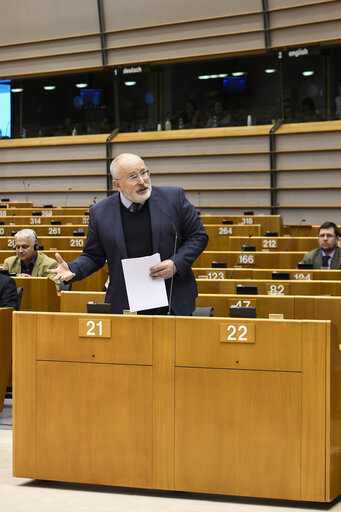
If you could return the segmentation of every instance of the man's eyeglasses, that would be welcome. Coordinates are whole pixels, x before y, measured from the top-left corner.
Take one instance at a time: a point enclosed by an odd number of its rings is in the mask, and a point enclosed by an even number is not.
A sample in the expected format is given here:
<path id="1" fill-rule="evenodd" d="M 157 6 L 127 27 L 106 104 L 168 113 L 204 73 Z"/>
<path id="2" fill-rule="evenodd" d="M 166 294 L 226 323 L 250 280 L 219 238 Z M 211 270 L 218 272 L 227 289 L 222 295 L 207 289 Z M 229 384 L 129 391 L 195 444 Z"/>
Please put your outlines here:
<path id="1" fill-rule="evenodd" d="M 150 175 L 150 169 L 146 169 L 137 174 L 132 175 L 128 178 L 113 178 L 116 180 L 124 180 L 128 182 L 133 185 L 137 184 L 140 178 L 141 178 L 144 180 L 145 180 L 149 179 Z"/>

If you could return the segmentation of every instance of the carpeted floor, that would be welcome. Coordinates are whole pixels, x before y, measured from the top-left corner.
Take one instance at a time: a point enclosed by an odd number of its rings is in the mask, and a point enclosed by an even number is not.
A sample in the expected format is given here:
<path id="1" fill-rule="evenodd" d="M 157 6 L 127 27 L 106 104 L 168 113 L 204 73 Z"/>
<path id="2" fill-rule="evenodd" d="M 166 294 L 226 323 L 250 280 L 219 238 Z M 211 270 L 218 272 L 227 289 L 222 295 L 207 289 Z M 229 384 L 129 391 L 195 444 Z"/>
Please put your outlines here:
<path id="1" fill-rule="evenodd" d="M 0 429 L 3 430 L 11 430 L 12 428 L 12 399 L 6 398 L 4 404 L 2 412 L 0 412 Z"/>

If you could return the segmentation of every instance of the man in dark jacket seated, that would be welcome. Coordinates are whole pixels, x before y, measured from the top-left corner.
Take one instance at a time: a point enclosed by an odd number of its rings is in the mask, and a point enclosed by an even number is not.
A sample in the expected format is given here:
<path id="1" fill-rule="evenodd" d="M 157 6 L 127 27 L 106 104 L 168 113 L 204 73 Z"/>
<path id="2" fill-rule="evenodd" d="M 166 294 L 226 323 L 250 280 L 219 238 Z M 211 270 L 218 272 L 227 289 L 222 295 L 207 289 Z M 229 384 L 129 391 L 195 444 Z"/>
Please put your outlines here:
<path id="1" fill-rule="evenodd" d="M 319 269 L 323 268 L 332 269 L 341 269 L 341 251 L 338 245 L 340 235 L 336 224 L 328 221 L 323 223 L 320 227 L 318 237 L 319 247 L 305 254 L 302 262 L 313 264 L 313 269 Z"/>
<path id="2" fill-rule="evenodd" d="M 1 273 L 0 274 L 0 307 L 10 307 L 17 308 L 17 290 L 15 281 L 10 277 Z"/>

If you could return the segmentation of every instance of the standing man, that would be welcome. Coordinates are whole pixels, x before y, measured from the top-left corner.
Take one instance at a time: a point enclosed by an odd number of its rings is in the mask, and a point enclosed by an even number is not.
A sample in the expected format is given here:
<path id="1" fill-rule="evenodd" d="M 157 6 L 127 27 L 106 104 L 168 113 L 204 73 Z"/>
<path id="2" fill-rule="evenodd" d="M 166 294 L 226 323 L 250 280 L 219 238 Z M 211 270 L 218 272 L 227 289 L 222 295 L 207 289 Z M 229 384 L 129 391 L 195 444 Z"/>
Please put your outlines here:
<path id="1" fill-rule="evenodd" d="M 329 269 L 341 269 L 341 251 L 338 245 L 339 239 L 339 233 L 338 228 L 335 223 L 327 221 L 322 224 L 319 229 L 319 233 L 318 237 L 319 247 L 307 253 L 302 260 L 303 263 L 312 263 L 314 269 L 328 268 Z"/>
<path id="2" fill-rule="evenodd" d="M 58 268 L 49 272 L 57 279 L 65 281 L 82 279 L 101 268 L 107 259 L 109 268 L 110 282 L 105 301 L 112 303 L 112 313 L 120 313 L 129 307 L 121 259 L 148 256 L 158 252 L 161 257 L 161 263 L 150 269 L 150 276 L 154 279 L 165 279 L 169 298 L 171 279 L 174 273 L 173 290 L 171 301 L 172 312 L 177 315 L 191 315 L 195 308 L 195 299 L 197 295 L 197 287 L 191 268 L 192 264 L 206 247 L 208 238 L 195 209 L 186 198 L 182 189 L 175 187 L 151 187 L 150 170 L 146 168 L 144 161 L 136 154 L 122 153 L 110 164 L 114 187 L 119 193 L 109 197 L 92 206 L 90 211 L 88 235 L 83 254 L 68 264 L 57 254 Z M 144 311 L 151 314 L 167 314 L 168 307 Z M 177 243 L 175 258 L 173 257 L 176 235 Z"/>
<path id="3" fill-rule="evenodd" d="M 19 231 L 15 235 L 15 247 L 16 255 L 5 259 L 3 266 L 4 269 L 11 273 L 16 273 L 18 277 L 51 277 L 47 269 L 57 268 L 57 261 L 38 251 L 38 239 L 34 230 L 30 229 L 24 229 Z"/>

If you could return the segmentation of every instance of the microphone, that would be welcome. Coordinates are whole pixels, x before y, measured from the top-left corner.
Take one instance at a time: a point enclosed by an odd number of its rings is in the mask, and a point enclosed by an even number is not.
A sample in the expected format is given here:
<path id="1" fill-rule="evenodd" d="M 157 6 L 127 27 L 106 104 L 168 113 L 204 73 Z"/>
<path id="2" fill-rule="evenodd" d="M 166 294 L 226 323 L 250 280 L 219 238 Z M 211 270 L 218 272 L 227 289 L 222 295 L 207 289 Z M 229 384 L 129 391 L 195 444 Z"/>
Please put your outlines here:
<path id="1" fill-rule="evenodd" d="M 176 227 L 174 223 L 171 223 L 172 233 L 173 231 L 174 237 L 174 243 L 173 262 L 173 274 L 171 278 L 170 290 L 169 299 L 169 304 L 168 313 L 166 314 L 170 315 L 171 313 L 171 305 L 172 299 L 173 285 L 174 275 L 175 265 L 175 261 L 177 245 L 178 235 Z"/>
<path id="2" fill-rule="evenodd" d="M 71 187 L 69 188 L 68 188 L 65 199 L 64 206 L 65 207 L 66 205 L 69 193 L 72 189 L 72 187 Z"/>
<path id="3" fill-rule="evenodd" d="M 242 253 L 244 252 L 248 242 L 253 235 L 251 234 L 249 234 L 247 238 L 244 242 L 242 246 L 242 251 L 238 254 L 237 259 L 230 274 L 229 279 L 232 279 L 233 273 L 234 275 L 235 268 Z"/>
<path id="4" fill-rule="evenodd" d="M 22 182 L 24 186 L 24 188 L 26 195 L 26 200 L 27 204 L 29 202 L 28 198 L 29 184 L 26 185 L 26 183 L 24 179 Z"/>
<path id="5" fill-rule="evenodd" d="M 289 247 L 290 247 L 295 236 L 298 230 L 301 226 L 303 222 L 306 222 L 306 219 L 301 219 L 301 220 L 297 226 L 293 234 L 288 243 L 286 249 L 285 247 L 285 251 L 288 251 Z"/>

